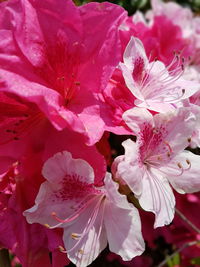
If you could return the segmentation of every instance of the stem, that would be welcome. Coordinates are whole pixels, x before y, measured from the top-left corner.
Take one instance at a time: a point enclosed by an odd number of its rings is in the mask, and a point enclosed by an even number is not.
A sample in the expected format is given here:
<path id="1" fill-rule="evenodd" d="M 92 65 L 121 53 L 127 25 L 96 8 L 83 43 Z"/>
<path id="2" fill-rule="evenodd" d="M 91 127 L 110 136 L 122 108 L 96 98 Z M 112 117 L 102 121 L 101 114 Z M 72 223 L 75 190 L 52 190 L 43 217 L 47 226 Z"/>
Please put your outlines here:
<path id="1" fill-rule="evenodd" d="M 7 249 L 1 249 L 0 252 L 0 267 L 11 267 L 9 255 L 9 253 Z"/>
<path id="2" fill-rule="evenodd" d="M 155 267 L 161 267 L 165 265 L 168 261 L 169 260 L 173 258 L 177 253 L 179 253 L 186 248 L 190 246 L 196 245 L 196 244 L 200 242 L 198 241 L 191 241 L 193 242 L 189 242 L 184 244 L 178 249 L 170 255 L 167 256 L 165 260 L 164 260 L 158 265 Z"/>
<path id="3" fill-rule="evenodd" d="M 189 220 L 181 211 L 176 208 L 175 210 L 178 216 L 190 226 L 193 230 L 199 234 L 200 234 L 200 229 Z"/>

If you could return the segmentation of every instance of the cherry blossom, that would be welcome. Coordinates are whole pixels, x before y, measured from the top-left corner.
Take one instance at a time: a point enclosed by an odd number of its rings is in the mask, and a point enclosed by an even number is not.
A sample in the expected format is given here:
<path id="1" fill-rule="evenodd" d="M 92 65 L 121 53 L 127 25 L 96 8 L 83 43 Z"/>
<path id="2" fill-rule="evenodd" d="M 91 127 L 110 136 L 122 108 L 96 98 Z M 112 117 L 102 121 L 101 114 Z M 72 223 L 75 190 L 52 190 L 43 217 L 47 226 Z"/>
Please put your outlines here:
<path id="1" fill-rule="evenodd" d="M 129 260 L 143 252 L 144 248 L 144 244 L 141 233 L 141 228 L 139 215 L 137 209 L 132 205 L 128 203 L 125 196 L 119 194 L 117 184 L 113 182 L 108 172 L 105 178 L 105 186 L 100 188 L 93 187 L 94 175 L 93 170 L 87 162 L 81 159 L 72 159 L 70 152 L 65 151 L 56 154 L 45 163 L 42 172 L 46 180 L 41 186 L 33 207 L 25 211 L 24 214 L 29 223 L 38 223 L 45 225 L 50 229 L 60 227 L 64 229 L 63 239 L 67 254 L 70 260 L 78 266 L 86 266 L 90 264 L 106 246 L 108 241 L 110 250 L 120 255 L 123 260 Z"/>

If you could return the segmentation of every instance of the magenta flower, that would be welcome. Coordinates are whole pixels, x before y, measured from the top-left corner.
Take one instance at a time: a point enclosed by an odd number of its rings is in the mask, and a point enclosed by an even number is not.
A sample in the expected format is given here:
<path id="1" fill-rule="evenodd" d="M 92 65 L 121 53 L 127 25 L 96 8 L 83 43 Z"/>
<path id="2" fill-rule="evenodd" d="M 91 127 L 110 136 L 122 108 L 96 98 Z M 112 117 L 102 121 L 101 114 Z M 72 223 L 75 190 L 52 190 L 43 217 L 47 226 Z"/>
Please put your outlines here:
<path id="1" fill-rule="evenodd" d="M 192 133 L 195 127 L 196 121 L 195 116 L 186 108 L 178 110 L 174 113 L 158 114 L 153 116 L 147 110 L 140 108 L 135 108 L 125 112 L 123 116 L 124 120 L 136 135 L 137 139 L 136 143 L 129 139 L 123 142 L 125 150 L 125 155 L 116 158 L 113 168 L 116 178 L 126 183 L 138 199 L 141 206 L 144 210 L 155 213 L 155 227 L 162 226 L 171 222 L 174 216 L 174 211 L 175 199 L 170 184 L 179 193 L 188 193 L 200 191 L 200 180 L 198 174 L 199 171 L 200 157 L 188 151 L 182 151 L 188 146 L 191 141 Z"/>
<path id="2" fill-rule="evenodd" d="M 93 144 L 100 139 L 104 130 L 104 118 L 101 118 L 100 111 L 101 102 L 97 93 L 99 93 L 106 86 L 109 79 L 120 58 L 120 46 L 117 40 L 118 28 L 125 14 L 124 10 L 119 6 L 107 3 L 92 3 L 79 7 L 75 7 L 72 1 L 68 1 L 60 0 L 55 2 L 48 0 L 43 1 L 21 0 L 16 1 L 10 1 L 5 5 L 2 6 L 5 16 L 5 21 L 1 23 L 0 54 L 0 90 L 15 94 L 27 101 L 35 103 L 38 107 L 58 130 L 68 127 L 86 136 L 88 143 Z"/>
<path id="3" fill-rule="evenodd" d="M 134 96 L 137 98 L 134 103 L 138 106 L 147 108 L 154 111 L 163 112 L 171 110 L 175 107 L 171 104 L 179 102 L 184 99 L 186 99 L 197 91 L 198 91 L 198 84 L 188 81 L 186 81 L 180 78 L 183 72 L 183 67 L 181 62 L 179 62 L 179 59 L 175 57 L 171 64 L 167 67 L 160 61 L 154 61 L 150 63 L 146 55 L 146 53 L 142 43 L 139 39 L 132 37 L 127 46 L 124 53 L 123 59 L 125 63 L 120 63 L 120 67 L 127 86 Z M 170 69 L 174 64 L 178 66 L 175 69 L 171 70 Z"/>
<path id="4" fill-rule="evenodd" d="M 94 182 L 94 175 L 93 170 L 87 162 L 81 159 L 73 159 L 68 151 L 56 154 L 45 163 L 43 169 L 43 174 L 47 181 L 42 184 L 35 201 L 35 206 L 25 211 L 24 214 L 29 223 L 39 223 L 45 225 L 49 228 L 54 228 L 61 227 L 64 231 L 63 240 L 69 259 L 78 266 L 86 266 L 90 264 L 106 246 L 108 240 L 110 250 L 118 254 L 125 260 L 129 260 L 136 256 L 141 254 L 144 250 L 144 244 L 141 232 L 141 227 L 139 215 L 137 209 L 126 201 L 126 197 L 119 194 L 117 184 L 113 182 L 108 172 L 105 178 L 105 186 L 100 188 L 95 188 L 93 184 Z"/>

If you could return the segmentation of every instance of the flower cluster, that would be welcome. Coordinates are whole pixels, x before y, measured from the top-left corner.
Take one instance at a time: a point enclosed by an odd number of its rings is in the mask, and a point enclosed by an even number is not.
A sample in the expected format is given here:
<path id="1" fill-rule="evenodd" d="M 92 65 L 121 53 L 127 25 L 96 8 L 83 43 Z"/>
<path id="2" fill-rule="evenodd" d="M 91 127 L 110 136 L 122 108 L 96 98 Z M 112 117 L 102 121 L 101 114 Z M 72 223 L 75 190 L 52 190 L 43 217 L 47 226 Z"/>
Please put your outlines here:
<path id="1" fill-rule="evenodd" d="M 193 193 L 200 191 L 200 178 L 199 174 L 200 156 L 189 151 L 200 146 L 200 19 L 194 16 L 190 10 L 173 3 L 164 4 L 159 0 L 152 0 L 152 10 L 147 12 L 145 16 L 138 12 L 130 18 L 122 7 L 107 2 L 99 3 L 94 2 L 78 7 L 70 0 L 8 0 L 0 4 L 0 193 L 0 244 L 2 248 L 10 249 L 19 259 L 23 267 L 47 266 L 62 267 L 68 264 L 69 260 L 80 267 L 89 266 L 108 244 L 110 251 L 120 255 L 124 261 L 129 261 L 144 252 L 145 246 L 141 230 L 142 224 L 138 209 L 155 214 L 154 228 L 170 224 L 174 218 L 175 208 L 175 200 L 173 189 L 181 194 L 189 193 L 190 199 L 194 197 Z M 125 150 L 124 154 L 113 157 L 113 151 L 109 143 L 111 135 L 130 135 L 122 144 Z"/>

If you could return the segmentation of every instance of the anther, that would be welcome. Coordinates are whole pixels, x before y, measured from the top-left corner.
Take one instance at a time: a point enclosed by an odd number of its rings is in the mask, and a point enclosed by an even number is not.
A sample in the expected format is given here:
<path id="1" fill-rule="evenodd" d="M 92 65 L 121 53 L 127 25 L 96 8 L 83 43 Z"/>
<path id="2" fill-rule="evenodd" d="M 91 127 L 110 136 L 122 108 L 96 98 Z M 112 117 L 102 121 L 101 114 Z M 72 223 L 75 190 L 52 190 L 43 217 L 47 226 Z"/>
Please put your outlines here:
<path id="1" fill-rule="evenodd" d="M 182 94 L 185 94 L 185 89 L 182 89 Z"/>
<path id="2" fill-rule="evenodd" d="M 177 163 L 177 165 L 181 170 L 183 168 L 181 164 L 182 163 Z"/>
<path id="3" fill-rule="evenodd" d="M 71 238 L 75 240 L 79 238 L 78 234 L 76 233 L 71 233 Z"/>
<path id="4" fill-rule="evenodd" d="M 50 225 L 49 224 L 45 224 L 43 225 L 47 228 L 50 228 Z"/>
<path id="5" fill-rule="evenodd" d="M 77 251 L 81 254 L 84 254 L 84 251 L 81 249 Z"/>
<path id="6" fill-rule="evenodd" d="M 80 82 L 76 81 L 75 84 L 76 85 L 80 85 Z"/>
<path id="7" fill-rule="evenodd" d="M 19 138 L 18 137 L 14 137 L 13 140 L 19 140 Z"/>
<path id="8" fill-rule="evenodd" d="M 67 253 L 67 252 L 61 245 L 59 246 L 58 247 L 59 251 L 63 253 Z"/>
<path id="9" fill-rule="evenodd" d="M 187 140 L 190 144 L 191 141 L 191 138 L 190 136 Z"/>
<path id="10" fill-rule="evenodd" d="M 187 159 L 186 158 L 186 163 L 189 165 L 191 165 L 191 162 Z"/>
<path id="11" fill-rule="evenodd" d="M 171 156 L 170 152 L 167 152 L 167 156 L 170 157 Z"/>
<path id="12" fill-rule="evenodd" d="M 64 81 L 65 79 L 65 77 L 63 75 L 62 77 L 58 77 L 57 80 L 60 80 Z"/>
<path id="13" fill-rule="evenodd" d="M 58 247 L 60 251 L 64 251 L 65 249 L 61 246 Z"/>

